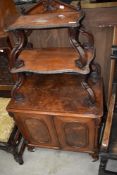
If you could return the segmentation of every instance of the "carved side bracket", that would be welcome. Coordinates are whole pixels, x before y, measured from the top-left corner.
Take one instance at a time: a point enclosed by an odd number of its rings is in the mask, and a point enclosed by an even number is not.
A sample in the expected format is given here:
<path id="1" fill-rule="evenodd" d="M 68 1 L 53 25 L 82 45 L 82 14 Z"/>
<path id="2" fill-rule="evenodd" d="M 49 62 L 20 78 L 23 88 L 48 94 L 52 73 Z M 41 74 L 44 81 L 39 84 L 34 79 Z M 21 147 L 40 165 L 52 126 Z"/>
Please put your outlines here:
<path id="1" fill-rule="evenodd" d="M 12 51 L 11 52 L 10 57 L 11 63 L 10 67 L 13 68 L 13 67 L 18 68 L 22 67 L 24 64 L 24 62 L 18 58 L 19 55 L 22 50 L 27 44 L 27 38 L 25 32 L 22 30 L 17 30 L 13 31 L 13 32 L 17 39 L 17 41 Z"/>
<path id="2" fill-rule="evenodd" d="M 70 40 L 73 46 L 77 51 L 79 53 L 80 57 L 77 61 L 77 65 L 80 69 L 81 68 L 85 65 L 86 61 L 85 58 L 85 54 L 84 50 L 81 46 L 81 44 L 78 39 L 79 33 L 79 28 L 69 28 L 69 32 Z"/>
<path id="3" fill-rule="evenodd" d="M 91 56 L 90 60 L 93 60 L 95 51 L 94 46 L 94 40 L 93 35 L 89 33 L 83 29 L 79 29 L 78 27 L 76 28 L 69 28 L 69 30 L 70 40 L 73 46 L 77 51 L 79 53 L 80 57 L 77 61 L 76 59 L 76 64 L 79 68 L 83 69 L 84 67 L 89 66 L 89 61 L 87 59 L 86 54 L 86 50 L 90 50 L 92 53 L 92 58 Z M 86 37 L 89 40 L 85 43 L 81 44 L 79 40 L 79 36 L 80 34 Z"/>
<path id="4" fill-rule="evenodd" d="M 91 62 L 94 58 L 95 49 L 94 48 L 94 40 L 93 35 L 86 31 L 82 28 L 77 27 L 75 28 L 69 28 L 69 30 L 70 40 L 74 48 L 76 49 L 80 56 L 80 58 L 76 60 L 76 65 L 80 68 L 82 69 L 86 67 L 89 67 Z M 83 87 L 87 92 L 88 93 L 87 104 L 90 105 L 90 106 L 95 104 L 95 97 L 94 93 L 92 89 L 88 84 L 88 81 L 85 80 L 81 83 Z M 81 43 L 79 40 L 79 36 L 82 35 L 87 38 L 87 42 L 86 42 L 82 44 Z M 91 55 L 90 62 L 87 58 L 86 52 L 89 51 L 92 53 Z M 87 75 L 86 78 L 87 79 L 88 79 Z"/>
<path id="5" fill-rule="evenodd" d="M 31 29 L 29 30 L 25 30 L 25 33 L 27 38 L 32 34 L 32 30 Z M 27 39 L 27 41 L 26 48 L 31 49 L 33 48 L 33 45 L 30 41 L 29 43 Z"/>
<path id="6" fill-rule="evenodd" d="M 27 41 L 28 36 L 30 35 L 32 31 L 25 31 L 21 30 L 17 30 L 12 32 L 14 33 L 17 40 L 17 41 L 14 48 L 12 50 L 10 55 L 11 65 L 10 63 L 10 68 L 14 68 L 12 67 L 18 68 L 22 67 L 24 64 L 23 59 L 22 61 L 19 57 L 20 52 L 21 54 L 22 49 L 28 46 Z M 13 98 L 17 101 L 20 101 L 24 99 L 24 98 L 23 94 L 19 92 L 19 89 L 22 85 L 24 81 L 24 75 L 23 73 L 19 73 L 18 75 L 17 73 L 17 81 L 13 88 L 11 93 L 12 97 Z"/>
<path id="7" fill-rule="evenodd" d="M 24 81 L 24 74 L 23 73 L 19 73 L 18 76 L 17 81 L 12 90 L 11 93 L 12 98 L 16 100 L 17 101 L 22 101 L 24 99 L 24 95 L 20 92 L 19 91 L 19 90 L 22 85 Z"/>
<path id="8" fill-rule="evenodd" d="M 90 77 L 93 83 L 97 83 L 97 82 L 101 77 L 101 69 L 100 65 L 94 62 L 92 62 L 91 66 L 91 70 Z"/>
<path id="9" fill-rule="evenodd" d="M 86 103 L 90 106 L 94 105 L 95 103 L 95 96 L 94 92 L 87 82 L 86 81 L 82 81 L 81 84 L 86 91 L 87 91 L 88 95 L 88 97 Z"/>
<path id="10" fill-rule="evenodd" d="M 92 49 L 90 48 L 94 49 L 94 38 L 92 34 L 87 31 L 84 30 L 86 29 L 80 28 L 79 30 L 80 34 L 86 37 L 88 41 L 85 43 L 83 43 L 83 47 L 88 49 Z"/>

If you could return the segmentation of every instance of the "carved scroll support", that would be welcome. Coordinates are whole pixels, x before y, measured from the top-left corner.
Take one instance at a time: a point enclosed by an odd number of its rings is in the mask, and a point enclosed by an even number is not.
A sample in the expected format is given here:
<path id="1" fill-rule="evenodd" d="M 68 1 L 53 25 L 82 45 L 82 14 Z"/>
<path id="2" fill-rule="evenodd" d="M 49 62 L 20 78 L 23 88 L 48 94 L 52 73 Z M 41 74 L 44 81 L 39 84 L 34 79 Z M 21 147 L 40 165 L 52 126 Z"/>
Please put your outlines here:
<path id="1" fill-rule="evenodd" d="M 88 95 L 88 99 L 87 97 L 86 100 L 87 105 L 91 106 L 95 105 L 95 95 L 93 90 L 89 85 L 87 82 L 87 80 L 86 82 L 85 80 L 81 82 L 82 87 L 85 89 Z"/>
<path id="2" fill-rule="evenodd" d="M 22 30 L 17 30 L 13 31 L 13 32 L 16 37 L 17 41 L 12 51 L 11 52 L 10 57 L 11 63 L 10 67 L 13 68 L 13 67 L 18 68 L 22 67 L 24 64 L 23 60 L 19 59 L 18 57 L 23 48 L 27 45 L 27 38 L 25 32 Z"/>
<path id="3" fill-rule="evenodd" d="M 17 101 L 23 101 L 24 99 L 24 95 L 20 92 L 19 91 L 19 90 L 22 85 L 24 81 L 24 74 L 23 73 L 19 73 L 17 79 L 17 81 L 12 90 L 11 93 L 12 98 L 16 100 Z"/>
<path id="4" fill-rule="evenodd" d="M 101 77 L 101 69 L 100 65 L 94 62 L 91 64 L 91 70 L 90 77 L 93 83 L 97 83 L 97 82 Z"/>
<path id="5" fill-rule="evenodd" d="M 90 67 L 90 63 L 94 58 L 95 49 L 94 48 L 94 40 L 93 35 L 84 30 L 85 29 L 80 28 L 76 27 L 78 28 L 70 28 L 69 30 L 70 40 L 72 44 L 77 51 L 79 53 L 80 57 L 77 61 L 76 59 L 76 64 L 79 68 L 83 69 L 85 67 Z M 87 92 L 88 96 L 87 101 L 86 101 L 89 106 L 90 104 L 90 106 L 95 104 L 95 96 L 94 92 L 90 86 L 89 87 L 88 81 L 89 75 L 87 75 L 85 80 L 81 83 L 83 87 Z M 79 40 L 79 35 L 81 35 L 87 38 L 87 42 L 84 42 L 82 45 L 81 42 Z M 90 50 L 92 54 L 91 55 L 90 62 L 89 62 L 87 57 L 86 55 L 86 51 L 87 51 Z"/>
<path id="6" fill-rule="evenodd" d="M 80 57 L 77 61 L 76 59 L 76 63 L 79 68 L 83 68 L 84 65 L 85 67 L 86 62 L 85 58 L 85 54 L 84 50 L 81 45 L 81 44 L 78 39 L 79 33 L 79 28 L 69 28 L 69 31 L 70 41 L 75 49 L 76 49 L 80 56 Z"/>
<path id="7" fill-rule="evenodd" d="M 94 38 L 92 34 L 86 31 L 85 30 L 83 27 L 79 29 L 79 32 L 88 39 L 86 43 L 85 41 L 83 44 L 83 48 L 88 49 L 92 49 L 94 53 L 94 57 L 95 55 L 94 40 Z M 90 77 L 95 84 L 99 79 L 101 75 L 101 69 L 99 65 L 93 61 L 93 60 L 92 58 L 92 63 L 90 67 L 91 71 L 90 73 Z"/>
<path id="8" fill-rule="evenodd" d="M 25 30 L 25 33 L 27 38 L 32 34 L 32 30 L 31 29 L 29 30 Z M 27 41 L 27 43 L 26 48 L 31 49 L 33 48 L 33 44 L 31 42 Z"/>
<path id="9" fill-rule="evenodd" d="M 87 38 L 87 42 L 85 42 L 83 43 L 83 47 L 89 49 L 94 49 L 94 38 L 92 34 L 87 31 L 86 31 L 83 27 L 79 29 L 79 33 L 83 36 L 85 36 Z"/>
<path id="10" fill-rule="evenodd" d="M 11 52 L 10 57 L 11 62 L 10 64 L 10 68 L 19 68 L 23 66 L 24 64 L 23 59 L 22 61 L 19 57 L 19 53 L 20 54 L 23 48 L 27 46 L 27 38 L 26 33 L 22 30 L 16 30 L 12 32 L 14 33 L 17 40 L 17 41 Z M 19 91 L 19 89 L 23 83 L 24 79 L 24 77 L 23 73 L 19 73 L 18 75 L 17 73 L 17 79 L 16 83 L 13 88 L 12 91 L 11 95 L 13 96 L 11 97 L 18 101 L 23 100 L 24 98 L 23 93 L 22 95 Z"/>
<path id="11" fill-rule="evenodd" d="M 79 54 L 80 58 L 76 60 L 76 64 L 79 68 L 83 69 L 83 68 L 88 66 L 88 68 L 90 63 L 94 58 L 95 53 L 94 44 L 94 40 L 93 35 L 89 33 L 83 29 L 78 28 L 80 27 L 76 27 L 74 28 L 69 28 L 69 32 L 70 40 L 73 46 L 77 51 Z M 80 41 L 79 42 L 79 37 L 80 35 L 85 36 L 83 37 L 87 38 L 87 42 L 84 42 L 82 45 Z M 90 50 L 92 57 L 91 55 L 90 61 L 87 59 L 86 52 L 88 50 Z"/>

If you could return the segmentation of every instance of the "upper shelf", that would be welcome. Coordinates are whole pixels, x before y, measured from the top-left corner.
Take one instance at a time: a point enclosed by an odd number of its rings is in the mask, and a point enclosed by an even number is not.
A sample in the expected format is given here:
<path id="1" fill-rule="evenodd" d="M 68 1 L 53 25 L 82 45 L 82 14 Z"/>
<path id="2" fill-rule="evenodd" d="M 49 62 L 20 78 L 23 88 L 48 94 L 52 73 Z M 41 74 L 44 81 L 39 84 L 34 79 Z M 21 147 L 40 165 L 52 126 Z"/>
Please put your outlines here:
<path id="1" fill-rule="evenodd" d="M 63 12 L 59 13 L 47 13 L 43 14 L 31 15 L 20 16 L 10 25 L 7 28 L 8 31 L 20 29 L 37 29 L 52 28 L 69 27 L 75 27 L 79 26 L 79 22 L 83 16 L 83 15 L 79 14 L 81 13 L 75 12 Z"/>
<path id="2" fill-rule="evenodd" d="M 24 61 L 24 66 L 23 66 L 19 68 L 14 68 L 10 71 L 13 73 L 24 72 L 32 72 L 44 74 L 49 73 L 47 74 L 52 73 L 50 74 L 58 73 L 71 72 L 83 74 L 88 74 L 90 71 L 89 65 L 94 56 L 93 53 L 93 51 L 89 50 L 86 51 L 85 57 L 86 61 L 86 65 L 82 68 L 79 68 L 77 64 L 75 63 L 80 57 L 76 50 L 73 48 L 48 48 L 44 49 L 40 49 L 26 50 L 22 51 L 20 55 L 19 54 L 19 59 Z"/>

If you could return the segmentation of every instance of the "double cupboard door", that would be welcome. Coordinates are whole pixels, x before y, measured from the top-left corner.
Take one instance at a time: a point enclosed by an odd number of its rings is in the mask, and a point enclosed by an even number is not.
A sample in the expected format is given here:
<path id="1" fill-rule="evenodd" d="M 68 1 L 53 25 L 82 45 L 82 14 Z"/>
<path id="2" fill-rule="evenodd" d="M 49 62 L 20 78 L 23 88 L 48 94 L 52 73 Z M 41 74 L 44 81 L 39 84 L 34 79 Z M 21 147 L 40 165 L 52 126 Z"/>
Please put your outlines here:
<path id="1" fill-rule="evenodd" d="M 22 113 L 16 112 L 18 113 L 14 113 L 14 119 L 16 122 L 23 135 L 27 142 L 29 146 L 39 147 L 43 147 L 59 149 L 74 151 L 89 152 L 93 152 L 95 151 L 98 140 L 98 127 L 96 124 L 95 118 L 91 118 L 87 116 L 83 117 L 78 116 L 72 117 L 53 115 Z"/>

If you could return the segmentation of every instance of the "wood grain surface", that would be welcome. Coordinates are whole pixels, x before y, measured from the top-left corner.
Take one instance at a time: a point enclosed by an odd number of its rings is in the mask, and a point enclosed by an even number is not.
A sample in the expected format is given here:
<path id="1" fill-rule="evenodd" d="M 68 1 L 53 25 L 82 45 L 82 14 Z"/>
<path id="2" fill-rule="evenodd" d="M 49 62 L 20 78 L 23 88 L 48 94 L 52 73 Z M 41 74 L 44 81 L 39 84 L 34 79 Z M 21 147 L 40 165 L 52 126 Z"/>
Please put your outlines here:
<path id="1" fill-rule="evenodd" d="M 28 77 L 26 79 L 23 86 L 20 88 L 20 92 L 24 94 L 25 97 L 23 102 L 21 101 L 17 102 L 14 100 L 12 100 L 8 107 L 8 111 L 20 111 L 33 113 L 31 112 L 36 113 L 56 114 L 62 115 L 62 114 L 66 115 L 71 116 L 71 114 L 77 117 L 79 113 L 82 116 L 90 116 L 96 118 L 94 117 L 100 116 L 100 118 L 103 114 L 103 103 L 102 86 L 102 82 L 98 81 L 96 84 L 89 82 L 90 85 L 94 91 L 96 98 L 96 102 L 94 106 L 90 106 L 85 103 L 87 98 L 87 94 L 86 90 L 84 90 L 81 84 L 83 78 L 77 75 L 67 74 L 59 74 L 55 75 L 31 75 Z"/>
<path id="2" fill-rule="evenodd" d="M 50 28 L 71 27 L 75 27 L 79 26 L 79 21 L 83 16 L 80 14 L 76 12 L 65 12 L 61 13 L 52 13 L 44 14 L 28 15 L 18 17 L 14 23 L 8 26 L 7 30 L 10 31 L 10 30 L 23 29 L 39 29 Z"/>
<path id="3" fill-rule="evenodd" d="M 75 61 L 79 59 L 80 57 L 76 50 L 73 48 L 49 48 L 45 49 L 38 49 L 26 50 L 22 51 L 20 55 L 19 54 L 19 59 L 23 60 L 25 65 L 20 68 L 14 68 L 10 71 L 13 73 L 22 72 L 27 72 L 44 73 L 55 73 L 70 72 L 74 72 L 82 74 L 86 74 L 90 72 L 90 68 L 89 67 L 90 63 L 94 57 L 93 50 L 86 50 L 85 57 L 86 63 L 86 67 L 85 64 L 83 68 L 79 68 L 76 64 Z"/>

